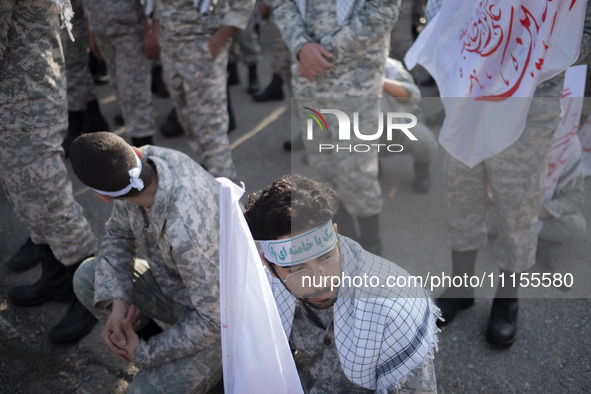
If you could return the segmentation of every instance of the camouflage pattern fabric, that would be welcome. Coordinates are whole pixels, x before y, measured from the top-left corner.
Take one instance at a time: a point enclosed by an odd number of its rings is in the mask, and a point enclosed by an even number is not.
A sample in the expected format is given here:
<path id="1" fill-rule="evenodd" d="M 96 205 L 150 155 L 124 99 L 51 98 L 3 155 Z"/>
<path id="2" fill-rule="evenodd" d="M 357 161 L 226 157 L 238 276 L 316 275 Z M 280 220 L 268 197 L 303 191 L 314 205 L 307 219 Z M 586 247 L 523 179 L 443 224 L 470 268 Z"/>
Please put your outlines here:
<path id="1" fill-rule="evenodd" d="M 111 84 L 116 88 L 118 101 L 125 121 L 125 129 L 128 136 L 139 138 L 153 135 L 156 129 L 155 121 L 153 115 L 151 84 L 151 62 L 145 57 L 144 46 L 143 21 L 141 21 L 142 31 L 128 34 L 113 35 L 95 34 L 96 40 L 106 64 Z"/>
<path id="2" fill-rule="evenodd" d="M 537 240 L 537 216 L 540 209 L 548 156 L 552 145 L 556 128 L 561 116 L 559 98 L 562 90 L 564 74 L 539 85 L 528 114 L 525 130 L 515 143 L 496 156 L 470 168 L 447 154 L 445 165 L 446 181 L 445 196 L 448 207 L 448 245 L 455 251 L 475 250 L 485 245 L 487 236 L 485 219 L 488 203 L 487 185 L 491 188 L 495 207 L 498 214 L 498 235 L 493 245 L 495 261 L 499 268 L 513 272 L 521 272 L 534 265 Z"/>
<path id="3" fill-rule="evenodd" d="M 143 33 L 144 29 L 144 12 L 139 0 L 83 0 L 84 4 L 84 10 L 88 19 L 90 31 L 96 34 L 111 35 L 120 35 L 138 33 Z"/>
<path id="4" fill-rule="evenodd" d="M 83 11 L 82 0 L 72 0 L 72 5 L 74 13 L 72 20 L 72 31 L 75 41 L 70 39 L 65 29 L 61 29 L 61 39 L 63 46 L 65 59 L 67 83 L 68 112 L 86 111 L 88 102 L 97 99 L 96 91 L 93 78 L 88 67 L 89 57 L 89 44 L 88 23 Z"/>
<path id="5" fill-rule="evenodd" d="M 222 373 L 221 344 L 219 338 L 199 351 L 150 367 L 141 368 L 128 389 L 129 393 L 163 392 L 205 392 L 213 387 L 221 378 Z M 146 261 L 137 258 L 134 265 L 133 282 L 133 303 L 141 312 L 140 320 L 145 321 L 147 317 L 164 322 L 173 326 L 179 322 L 188 322 L 195 310 L 179 303 L 163 294 Z M 78 299 L 105 325 L 110 313 L 110 309 L 96 308 L 93 301 L 95 289 L 95 271 L 99 261 L 99 257 L 85 261 L 75 273 L 74 285 Z M 186 346 L 167 331 L 149 339 L 147 343 L 141 339 L 142 345 L 147 347 L 154 341 L 167 342 L 173 353 L 175 347 Z"/>
<path id="6" fill-rule="evenodd" d="M 159 0 L 156 4 L 156 17 L 160 22 L 161 57 L 163 65 L 163 75 L 191 147 L 195 152 L 195 158 L 214 176 L 223 176 L 233 180 L 237 177 L 227 134 L 228 127 L 227 98 L 226 93 L 227 65 L 230 42 L 225 45 L 214 60 L 207 44 L 211 36 L 222 24 L 242 29 L 246 27 L 254 4 L 254 0 L 219 0 L 208 16 L 201 16 L 191 0 Z"/>
<path id="7" fill-rule="evenodd" d="M 368 120 L 362 124 L 370 130 L 376 130 L 386 57 L 389 50 L 391 29 L 398 16 L 399 2 L 383 1 L 366 1 L 359 13 L 339 27 L 337 20 L 335 1 L 307 2 L 306 17 L 302 17 L 292 1 L 283 0 L 275 2 L 273 11 L 276 23 L 292 55 L 292 60 L 296 60 L 300 49 L 306 42 L 315 42 L 320 44 L 334 55 L 329 61 L 334 64 L 334 68 L 329 69 L 311 82 L 299 75 L 297 62 L 292 62 L 292 88 L 296 107 L 310 106 L 310 99 L 349 97 L 359 97 L 351 108 L 338 108 L 350 113 L 354 111 L 365 114 Z M 331 182 L 348 212 L 356 216 L 371 216 L 379 213 L 383 204 L 378 179 L 378 154 L 376 150 L 368 152 L 335 154 L 331 152 L 319 153 L 317 141 L 305 141 L 309 163 L 324 180 Z M 329 141 L 334 144 L 340 143 L 334 133 Z M 334 132 L 339 126 L 329 124 L 328 129 Z M 305 133 L 305 121 L 301 121 L 301 132 Z M 352 139 L 349 143 L 365 142 Z"/>
<path id="8" fill-rule="evenodd" d="M 242 30 L 237 30 L 233 37 L 229 55 L 228 63 L 233 64 L 237 64 L 239 60 L 248 65 L 258 65 L 262 59 L 261 48 L 258 35 L 254 26 L 260 22 L 260 15 L 258 11 L 258 1 L 257 1 L 249 18 L 248 25 Z"/>
<path id="9" fill-rule="evenodd" d="M 97 258 L 93 296 L 81 294 L 94 309 L 103 309 L 115 298 L 131 304 L 136 300 L 134 277 L 134 260 L 138 248 L 148 261 L 150 274 L 153 278 L 153 287 L 165 297 L 167 308 L 183 309 L 178 319 L 166 332 L 139 344 L 136 356 L 136 365 L 141 368 L 152 368 L 202 351 L 220 339 L 219 284 L 218 256 L 219 252 L 219 184 L 201 167 L 184 154 L 165 148 L 146 146 L 141 149 L 144 156 L 144 161 L 154 165 L 158 175 L 158 187 L 151 211 L 125 200 L 114 200 L 110 218 L 105 227 L 106 232 Z M 77 280 L 74 291 L 81 293 Z M 152 316 L 164 320 L 166 315 Z"/>
<path id="10" fill-rule="evenodd" d="M 72 265 L 95 252 L 97 243 L 87 220 L 83 215 L 82 208 L 73 198 L 72 187 L 65 165 L 61 146 L 67 127 L 66 85 L 63 54 L 60 39 L 58 9 L 51 0 L 26 0 L 22 1 L 1 1 L 0 6 L 0 109 L 0 180 L 15 211 L 30 232 L 33 243 L 48 244 L 59 261 L 66 265 Z"/>

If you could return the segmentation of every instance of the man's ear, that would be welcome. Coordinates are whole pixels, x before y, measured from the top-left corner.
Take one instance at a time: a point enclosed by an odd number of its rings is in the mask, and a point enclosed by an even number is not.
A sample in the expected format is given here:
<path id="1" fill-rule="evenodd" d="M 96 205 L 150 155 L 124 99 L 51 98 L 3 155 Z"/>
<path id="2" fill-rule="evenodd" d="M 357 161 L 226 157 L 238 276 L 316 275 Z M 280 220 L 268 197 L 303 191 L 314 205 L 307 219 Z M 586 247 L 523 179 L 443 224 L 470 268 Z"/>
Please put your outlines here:
<path id="1" fill-rule="evenodd" d="M 339 234 L 338 233 L 337 227 L 337 223 L 333 223 L 333 226 L 335 233 Z"/>
<path id="2" fill-rule="evenodd" d="M 271 263 L 265 258 L 263 253 L 260 253 L 260 255 L 261 259 L 267 268 L 268 270 L 274 278 L 278 278 L 276 274 L 275 275 L 275 271 L 270 265 Z"/>
<path id="3" fill-rule="evenodd" d="M 99 193 L 97 193 L 98 198 L 104 202 L 109 203 L 111 203 L 113 200 L 113 198 Z"/>
<path id="4" fill-rule="evenodd" d="M 131 146 L 134 151 L 140 160 L 142 159 L 142 154 L 140 150 L 134 146 Z"/>

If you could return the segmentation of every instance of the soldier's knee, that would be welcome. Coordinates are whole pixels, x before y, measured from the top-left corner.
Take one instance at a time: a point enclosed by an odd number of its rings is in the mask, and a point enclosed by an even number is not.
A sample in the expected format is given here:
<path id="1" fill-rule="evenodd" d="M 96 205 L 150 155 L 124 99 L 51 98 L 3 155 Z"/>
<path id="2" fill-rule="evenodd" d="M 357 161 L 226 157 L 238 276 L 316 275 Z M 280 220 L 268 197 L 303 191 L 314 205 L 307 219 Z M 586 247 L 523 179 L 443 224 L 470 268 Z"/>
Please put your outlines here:
<path id="1" fill-rule="evenodd" d="M 95 257 L 86 260 L 79 266 L 74 275 L 73 280 L 73 285 L 75 293 L 78 299 L 86 298 L 85 294 L 94 294 L 94 285 L 95 269 L 98 259 Z"/>

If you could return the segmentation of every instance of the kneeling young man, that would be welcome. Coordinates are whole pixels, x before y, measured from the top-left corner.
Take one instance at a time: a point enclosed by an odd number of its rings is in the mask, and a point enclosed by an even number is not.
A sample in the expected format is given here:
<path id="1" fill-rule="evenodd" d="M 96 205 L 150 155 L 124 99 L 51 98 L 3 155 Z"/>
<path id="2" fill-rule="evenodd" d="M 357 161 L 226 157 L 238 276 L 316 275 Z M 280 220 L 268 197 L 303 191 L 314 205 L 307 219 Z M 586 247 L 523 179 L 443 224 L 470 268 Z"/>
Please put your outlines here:
<path id="1" fill-rule="evenodd" d="M 298 175 L 277 179 L 271 186 L 250 196 L 245 215 L 254 239 L 261 240 L 262 258 L 270 273 L 269 278 L 282 323 L 294 354 L 302 385 L 306 393 L 349 393 L 436 392 L 436 380 L 432 360 L 437 341 L 436 321 L 438 310 L 426 292 L 419 287 L 375 289 L 370 286 L 354 286 L 345 279 L 350 277 L 353 283 L 358 283 L 357 278 L 377 276 L 382 282 L 389 276 L 409 276 L 404 270 L 395 264 L 366 251 L 357 243 L 346 237 L 337 235 L 337 226 L 331 222 L 338 207 L 337 194 L 326 185 Z"/>
<path id="2" fill-rule="evenodd" d="M 219 184 L 199 164 L 180 152 L 156 146 L 132 147 L 115 134 L 100 132 L 80 136 L 71 146 L 70 159 L 75 173 L 82 182 L 97 192 L 101 200 L 113 203 L 112 214 L 105 227 L 105 234 L 97 257 L 84 262 L 75 274 L 74 287 L 78 298 L 105 326 L 100 336 L 119 359 L 135 363 L 140 369 L 128 392 L 205 392 L 215 385 L 222 375 L 219 309 Z M 139 338 L 133 328 L 142 328 L 147 319 L 153 328 L 149 340 Z M 158 334 L 158 326 L 148 317 L 170 324 L 169 328 Z M 135 258 L 139 248 L 146 260 Z"/>

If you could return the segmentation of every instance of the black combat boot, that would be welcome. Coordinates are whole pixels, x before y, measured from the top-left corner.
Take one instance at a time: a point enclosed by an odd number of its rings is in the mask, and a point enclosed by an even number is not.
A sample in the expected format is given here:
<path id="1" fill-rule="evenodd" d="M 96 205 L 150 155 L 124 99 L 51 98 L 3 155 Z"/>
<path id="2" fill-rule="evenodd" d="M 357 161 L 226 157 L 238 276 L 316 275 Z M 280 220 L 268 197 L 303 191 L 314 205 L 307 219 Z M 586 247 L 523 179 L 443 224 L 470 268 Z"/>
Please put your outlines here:
<path id="1" fill-rule="evenodd" d="M 42 274 L 41 278 L 31 285 L 18 286 L 11 289 L 8 294 L 8 299 L 13 303 L 20 306 L 34 306 L 50 300 L 65 301 L 71 301 L 73 294 L 72 281 L 68 273 L 68 269 L 58 261 L 48 245 L 38 245 L 42 267 Z"/>
<path id="2" fill-rule="evenodd" d="M 248 68 L 248 73 L 249 83 L 248 88 L 247 90 L 248 94 L 252 95 L 258 92 L 260 88 L 259 85 L 257 71 L 257 66 L 256 64 L 254 65 L 249 65 Z"/>
<path id="3" fill-rule="evenodd" d="M 62 147 L 64 150 L 65 156 L 68 157 L 69 155 L 69 150 L 72 143 L 83 131 L 85 123 L 85 111 L 74 111 L 72 112 L 68 112 L 68 129 L 67 134 L 62 143 Z"/>
<path id="4" fill-rule="evenodd" d="M 28 270 L 38 264 L 40 260 L 40 254 L 38 245 L 34 244 L 29 237 L 26 242 L 22 245 L 16 254 L 10 259 L 6 265 L 11 270 L 16 272 Z"/>
<path id="5" fill-rule="evenodd" d="M 442 317 L 445 321 L 438 320 L 437 325 L 440 327 L 447 325 L 453 321 L 458 311 L 471 307 L 474 303 L 474 292 L 467 282 L 467 286 L 459 288 L 453 287 L 447 288 L 443 293 L 436 301 L 436 305 L 440 308 Z M 472 250 L 459 252 L 452 249 L 452 282 L 454 277 L 467 275 L 468 278 L 474 275 L 475 261 L 479 250 Z"/>
<path id="6" fill-rule="evenodd" d="M 413 182 L 413 190 L 417 193 L 422 194 L 426 193 L 430 190 L 431 186 L 431 180 L 430 176 L 429 167 L 430 163 L 414 162 L 414 168 L 415 174 Z"/>
<path id="7" fill-rule="evenodd" d="M 235 86 L 240 84 L 240 81 L 238 72 L 237 68 L 237 64 L 232 64 L 228 63 L 227 68 L 227 85 L 230 86 Z"/>
<path id="8" fill-rule="evenodd" d="M 139 147 L 146 145 L 153 145 L 153 136 L 149 135 L 151 136 L 139 137 L 131 137 L 132 146 Z"/>
<path id="9" fill-rule="evenodd" d="M 83 131 L 84 133 L 102 131 L 109 131 L 109 126 L 107 122 L 103 116 L 100 110 L 99 104 L 97 100 L 93 100 L 88 102 L 87 109 L 85 113 L 85 121 Z"/>
<path id="10" fill-rule="evenodd" d="M 486 333 L 486 340 L 491 344 L 503 347 L 509 347 L 515 342 L 517 330 L 518 308 L 519 301 L 517 297 L 518 289 L 514 287 L 512 281 L 510 280 L 504 282 L 505 287 L 498 287 L 492 306 L 490 317 Z M 507 279 L 511 272 L 502 270 L 501 272 Z"/>
<path id="11" fill-rule="evenodd" d="M 183 134 L 184 132 L 183 128 L 178 118 L 176 108 L 174 107 L 168 115 L 166 120 L 160 127 L 160 131 L 163 136 L 169 138 L 179 136 Z"/>
<path id="12" fill-rule="evenodd" d="M 341 202 L 340 202 L 336 213 L 333 219 L 332 218 L 333 223 L 337 224 L 337 228 L 338 234 L 343 235 L 350 238 L 355 240 L 359 239 L 354 217 L 349 213 Z"/>
<path id="13" fill-rule="evenodd" d="M 169 92 L 165 83 L 162 76 L 162 66 L 158 65 L 152 67 L 151 74 L 152 74 L 151 89 L 152 93 L 162 98 L 169 98 L 170 96 Z"/>
<path id="14" fill-rule="evenodd" d="M 124 118 L 121 112 L 117 113 L 116 113 L 113 118 L 113 122 L 118 126 L 122 126 L 126 123 L 125 122 Z"/>
<path id="15" fill-rule="evenodd" d="M 362 217 L 357 216 L 360 232 L 359 242 L 364 249 L 376 255 L 381 256 L 382 254 L 382 245 L 379 226 L 379 214 Z"/>
<path id="16" fill-rule="evenodd" d="M 278 73 L 274 73 L 271 83 L 261 92 L 256 93 L 251 96 L 255 102 L 279 101 L 284 99 L 284 95 L 282 89 L 282 79 Z"/>
<path id="17" fill-rule="evenodd" d="M 77 341 L 89 333 L 98 321 L 79 301 L 74 294 L 72 300 L 67 312 L 58 323 L 49 330 L 48 336 L 50 341 L 57 344 L 63 344 Z M 74 264 L 76 265 L 66 267 L 70 283 L 72 283 L 74 274 L 81 263 Z"/>

